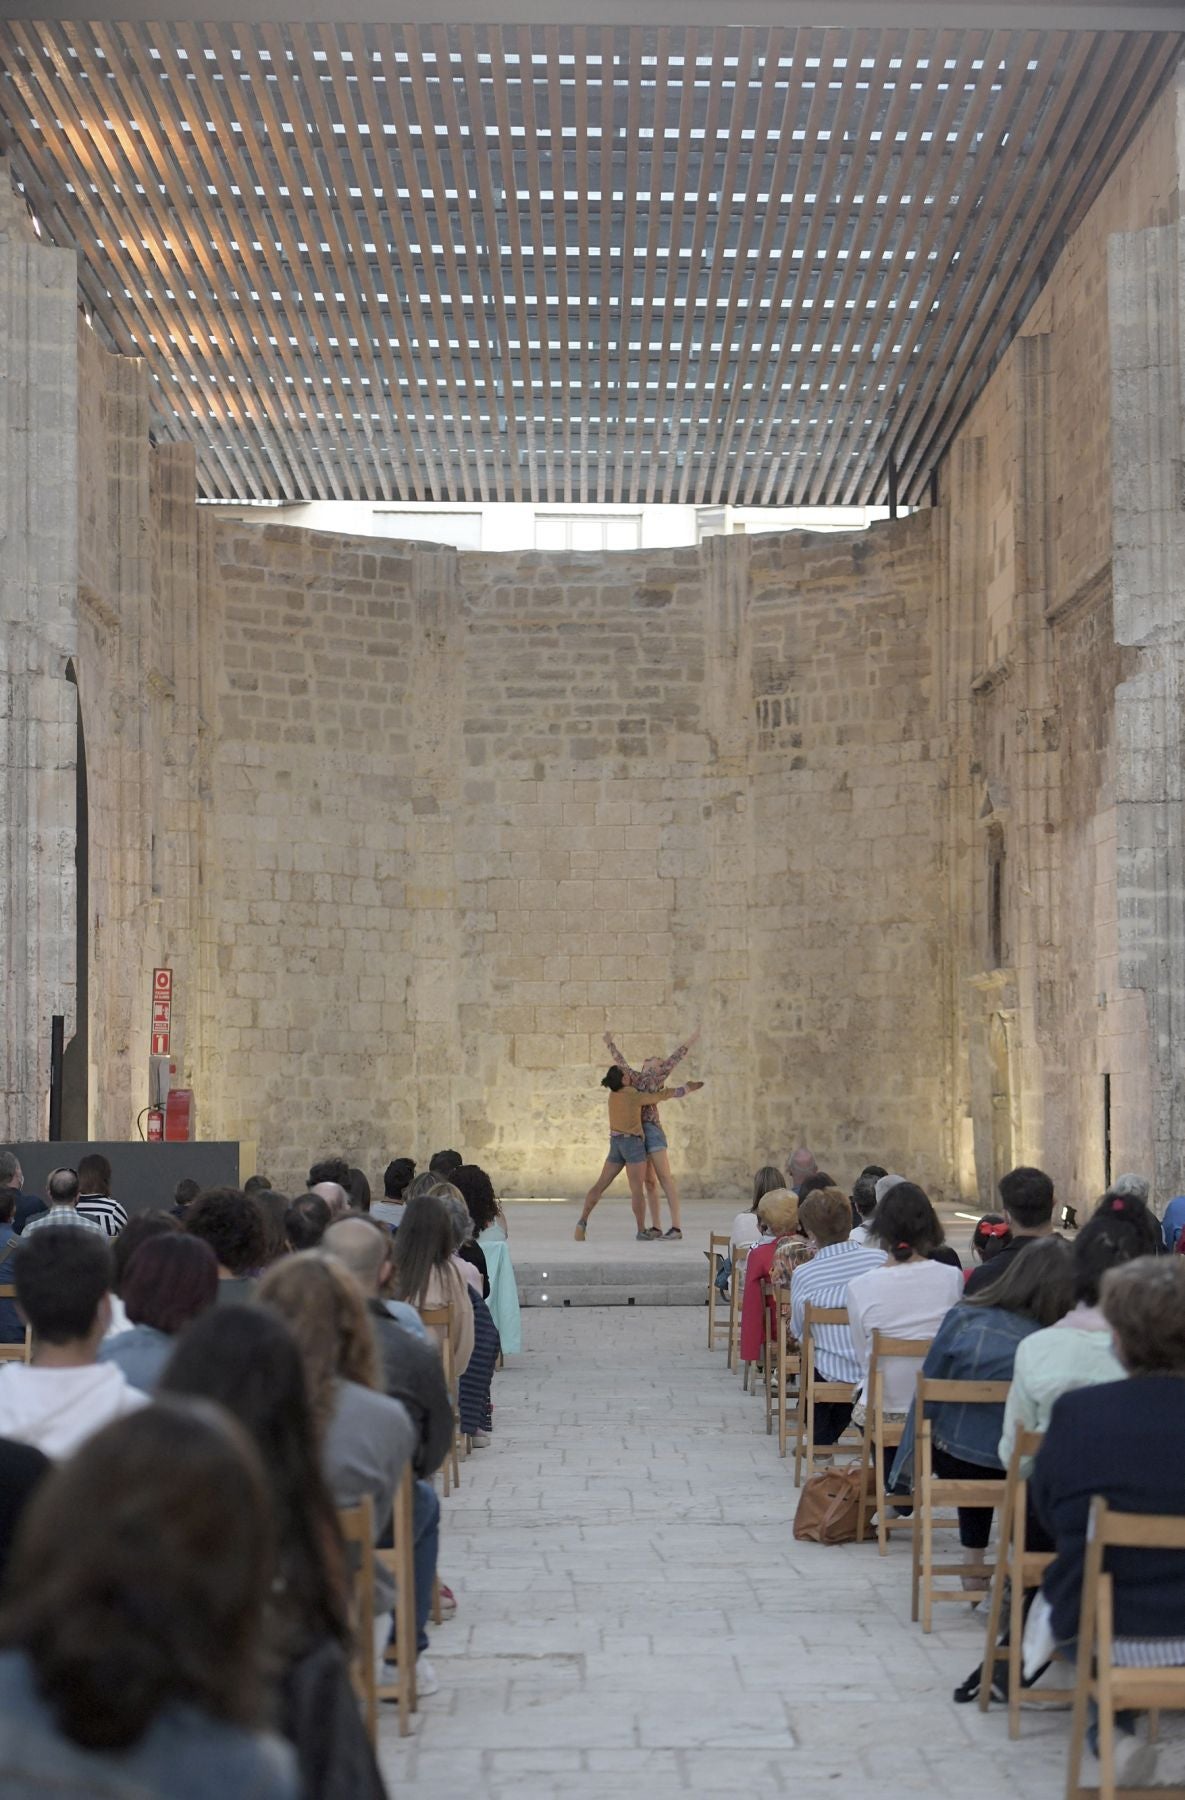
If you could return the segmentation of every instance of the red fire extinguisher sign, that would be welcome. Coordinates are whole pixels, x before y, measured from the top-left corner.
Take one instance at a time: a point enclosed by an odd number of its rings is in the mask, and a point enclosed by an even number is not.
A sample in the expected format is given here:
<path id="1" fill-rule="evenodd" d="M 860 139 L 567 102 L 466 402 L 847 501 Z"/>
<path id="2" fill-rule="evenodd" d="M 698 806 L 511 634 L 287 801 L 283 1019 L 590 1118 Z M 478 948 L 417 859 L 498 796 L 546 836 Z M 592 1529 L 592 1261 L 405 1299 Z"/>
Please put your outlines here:
<path id="1" fill-rule="evenodd" d="M 150 1028 L 151 1055 L 168 1055 L 170 1051 L 171 1027 L 172 971 L 167 968 L 155 968 L 153 974 L 152 1006 Z"/>

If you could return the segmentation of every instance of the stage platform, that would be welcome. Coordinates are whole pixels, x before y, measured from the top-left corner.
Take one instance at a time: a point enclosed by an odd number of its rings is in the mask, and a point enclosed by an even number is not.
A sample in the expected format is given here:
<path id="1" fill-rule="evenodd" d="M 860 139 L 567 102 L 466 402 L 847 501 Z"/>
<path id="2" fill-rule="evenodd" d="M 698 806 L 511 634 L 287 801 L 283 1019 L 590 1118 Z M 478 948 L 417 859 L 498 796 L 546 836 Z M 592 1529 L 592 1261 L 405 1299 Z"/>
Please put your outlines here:
<path id="1" fill-rule="evenodd" d="M 684 1239 L 638 1242 L 628 1199 L 609 1195 L 595 1209 L 585 1242 L 575 1242 L 573 1232 L 581 1210 L 578 1200 L 504 1200 L 510 1235 L 510 1249 L 522 1307 L 661 1305 L 702 1306 L 706 1300 L 708 1239 L 710 1231 L 727 1232 L 741 1205 L 740 1201 L 685 1200 L 682 1205 Z M 939 1206 L 949 1240 L 968 1264 L 967 1247 L 972 1224 L 957 1219 L 953 1206 Z M 664 1202 L 662 1227 L 668 1223 Z"/>

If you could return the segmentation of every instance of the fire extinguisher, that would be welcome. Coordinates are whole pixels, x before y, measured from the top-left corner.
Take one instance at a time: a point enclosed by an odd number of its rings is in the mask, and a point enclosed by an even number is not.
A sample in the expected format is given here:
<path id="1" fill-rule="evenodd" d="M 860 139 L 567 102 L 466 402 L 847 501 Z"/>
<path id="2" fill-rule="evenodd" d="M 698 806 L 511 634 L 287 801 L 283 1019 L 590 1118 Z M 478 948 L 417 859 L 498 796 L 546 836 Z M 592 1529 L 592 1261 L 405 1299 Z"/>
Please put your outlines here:
<path id="1" fill-rule="evenodd" d="M 147 1113 L 147 1120 L 146 1141 L 151 1142 L 162 1142 L 164 1138 L 165 1115 L 163 1110 L 159 1107 L 151 1107 Z"/>

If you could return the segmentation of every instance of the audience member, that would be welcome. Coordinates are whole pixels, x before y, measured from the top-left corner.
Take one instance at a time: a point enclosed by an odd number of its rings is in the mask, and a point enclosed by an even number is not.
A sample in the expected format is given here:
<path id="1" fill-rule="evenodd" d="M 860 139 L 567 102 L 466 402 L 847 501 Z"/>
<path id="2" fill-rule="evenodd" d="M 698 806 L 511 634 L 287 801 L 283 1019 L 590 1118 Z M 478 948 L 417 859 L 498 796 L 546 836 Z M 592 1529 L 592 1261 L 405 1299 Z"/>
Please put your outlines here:
<path id="1" fill-rule="evenodd" d="M 1012 1239 L 1011 1227 L 1002 1213 L 989 1213 L 982 1216 L 974 1228 L 971 1243 L 973 1267 L 965 1273 L 964 1282 L 969 1281 L 975 1266 L 989 1262 L 1010 1246 Z"/>
<path id="2" fill-rule="evenodd" d="M 92 1152 L 83 1157 L 78 1165 L 79 1197 L 76 1203 L 78 1215 L 91 1219 L 100 1226 L 109 1238 L 117 1237 L 128 1222 L 128 1215 L 120 1203 L 111 1198 L 111 1164 L 105 1156 Z"/>
<path id="3" fill-rule="evenodd" d="M 294 1334 L 304 1362 L 315 1426 L 321 1443 L 324 1474 L 337 1506 L 351 1506 L 368 1495 L 373 1504 L 377 1543 L 392 1521 L 394 1496 L 402 1472 L 414 1453 L 417 1433 L 405 1408 L 380 1390 L 379 1355 L 361 1291 L 346 1269 L 333 1257 L 314 1250 L 289 1256 L 268 1270 L 259 1286 L 258 1300 L 284 1319 Z M 376 1560 L 375 1577 L 376 1653 L 382 1653 L 390 1634 L 394 1586 L 388 1570 Z"/>
<path id="4" fill-rule="evenodd" d="M 824 1171 L 816 1171 L 804 1177 L 797 1191 L 800 1203 L 813 1192 L 821 1192 L 833 1189 L 836 1185 L 832 1176 Z"/>
<path id="5" fill-rule="evenodd" d="M 403 1404 L 416 1430 L 414 1509 L 415 1606 L 418 1656 L 429 1648 L 427 1628 L 438 1556 L 440 1507 L 431 1479 L 451 1450 L 454 1428 L 452 1401 L 445 1383 L 441 1359 L 434 1345 L 412 1335 L 390 1317 L 379 1294 L 391 1271 L 391 1237 L 375 1231 L 370 1221 L 347 1219 L 335 1223 L 326 1234 L 324 1249 L 342 1261 L 362 1291 L 379 1350 L 386 1394 Z"/>
<path id="6" fill-rule="evenodd" d="M 1104 1196 L 1104 1202 L 1113 1198 L 1135 1199 L 1146 1206 L 1150 1206 L 1150 1182 L 1146 1177 L 1132 1172 L 1126 1172 L 1115 1177 Z"/>
<path id="7" fill-rule="evenodd" d="M 133 1215 L 124 1229 L 112 1243 L 113 1280 L 110 1298 L 112 1316 L 105 1341 L 131 1329 L 123 1299 L 123 1283 L 132 1258 L 141 1245 L 152 1237 L 175 1234 L 181 1230 L 180 1222 L 172 1212 L 152 1211 Z"/>
<path id="8" fill-rule="evenodd" d="M 257 1276 L 264 1262 L 266 1238 L 261 1210 L 241 1190 L 233 1188 L 215 1188 L 204 1191 L 192 1205 L 185 1223 L 186 1231 L 208 1243 L 218 1260 L 219 1286 L 217 1303 L 222 1304 L 250 1299 L 254 1291 Z"/>
<path id="9" fill-rule="evenodd" d="M 369 1213 L 371 1209 L 371 1193 L 369 1181 L 362 1169 L 352 1166 L 349 1170 L 349 1180 L 346 1185 L 351 1209 L 360 1213 Z"/>
<path id="10" fill-rule="evenodd" d="M 210 1795 L 250 1795 L 253 1800 L 297 1800 L 299 1789 L 290 1750 L 258 1730 L 265 1711 L 260 1682 L 263 1610 L 273 1580 L 273 1540 L 263 1469 L 240 1428 L 210 1407 L 152 1405 L 100 1431 L 71 1462 L 48 1475 L 22 1521 L 0 1612 L 0 1758 L 4 1794 L 18 1800 L 41 1794 L 170 1796 L 170 1800 L 209 1800 Z"/>
<path id="11" fill-rule="evenodd" d="M 1179 1248 L 1183 1229 L 1185 1225 L 1185 1195 L 1172 1198 L 1166 1207 L 1162 1222 L 1163 1243 L 1166 1251 L 1173 1251 Z"/>
<path id="12" fill-rule="evenodd" d="M 425 1195 L 436 1193 L 443 1178 L 429 1170 L 424 1170 L 410 1182 L 405 1192 L 405 1198 L 407 1202 Z"/>
<path id="13" fill-rule="evenodd" d="M 785 1184 L 801 1198 L 801 1185 L 804 1180 L 817 1172 L 818 1164 L 812 1152 L 803 1145 L 793 1151 L 788 1160 Z M 777 1185 L 782 1185 L 781 1177 Z"/>
<path id="14" fill-rule="evenodd" d="M 319 1184 L 334 1184 L 347 1191 L 349 1183 L 350 1165 L 343 1157 L 330 1157 L 312 1164 L 308 1176 L 308 1189 L 314 1192 Z"/>
<path id="15" fill-rule="evenodd" d="M 303 1360 L 290 1328 L 266 1306 L 233 1306 L 199 1320 L 181 1339 L 162 1379 L 160 1393 L 204 1398 L 225 1408 L 245 1430 L 260 1454 L 270 1493 L 277 1540 L 277 1567 L 266 1610 L 266 1642 L 280 1675 L 283 1731 L 297 1752 L 304 1793 L 376 1800 L 384 1791 L 351 1689 L 347 1662 L 351 1644 L 347 1564 L 335 1509 L 323 1476 Z"/>
<path id="16" fill-rule="evenodd" d="M 285 1216 L 285 1229 L 288 1243 L 291 1249 L 298 1252 L 315 1248 L 321 1241 L 332 1217 L 328 1203 L 318 1194 L 309 1192 L 299 1196 L 291 1202 Z"/>
<path id="17" fill-rule="evenodd" d="M 1143 1257 L 1107 1271 L 1101 1283 L 1101 1307 L 1127 1378 L 1062 1394 L 1054 1403 L 1029 1488 L 1037 1514 L 1057 1552 L 1042 1581 L 1054 1638 L 1071 1657 L 1078 1636 L 1089 1513 L 1096 1495 L 1123 1512 L 1185 1516 L 1185 1265 L 1176 1258 Z M 1183 1662 L 1182 1621 L 1185 1617 L 1185 1553 L 1118 1549 L 1107 1556 L 1112 1595 L 1115 1662 L 1126 1666 L 1152 1667 Z M 1156 1745 L 1136 1746 L 1133 1714 L 1118 1713 L 1116 1769 L 1120 1787 L 1151 1787 L 1155 1778 Z"/>
<path id="18" fill-rule="evenodd" d="M 389 1162 L 384 1172 L 384 1200 L 371 1206 L 371 1216 L 379 1219 L 394 1230 L 398 1229 L 403 1217 L 405 1192 L 415 1176 L 415 1163 L 413 1159 L 401 1157 Z"/>
<path id="19" fill-rule="evenodd" d="M 1115 1354 L 1110 1327 L 1100 1307 L 1100 1288 L 1108 1270 L 1158 1252 L 1160 1226 L 1147 1206 L 1134 1198 L 1116 1197 L 1104 1201 L 1077 1234 L 1071 1247 L 1074 1308 L 1054 1324 L 1025 1338 L 1018 1346 L 999 1447 L 999 1458 L 1006 1467 L 1011 1456 L 1017 1431 L 1045 1431 L 1056 1399 L 1069 1390 L 1120 1380 L 1125 1373 Z"/>
<path id="20" fill-rule="evenodd" d="M 268 1177 L 259 1173 L 254 1173 L 243 1182 L 243 1191 L 250 1196 L 257 1192 L 272 1191 L 272 1185 Z"/>
<path id="21" fill-rule="evenodd" d="M 264 1227 L 264 1248 L 260 1267 L 267 1267 L 287 1253 L 290 1247 L 287 1232 L 287 1220 L 290 1203 L 287 1196 L 268 1188 L 256 1188 L 248 1197 L 258 1210 Z"/>
<path id="22" fill-rule="evenodd" d="M 749 1209 L 734 1216 L 729 1235 L 729 1255 L 722 1262 L 716 1276 L 716 1286 L 721 1293 L 728 1292 L 736 1251 L 743 1248 L 748 1249 L 761 1240 L 761 1226 L 757 1211 L 759 1201 L 766 1193 L 782 1191 L 786 1185 L 781 1169 L 773 1165 L 763 1165 L 754 1176 L 752 1201 Z"/>
<path id="23" fill-rule="evenodd" d="M 1011 1232 L 1011 1239 L 1005 1247 L 971 1272 L 966 1281 L 965 1292 L 968 1297 L 978 1294 L 1005 1274 L 1015 1260 L 1036 1241 L 1053 1232 L 1054 1186 L 1048 1175 L 1036 1168 L 1021 1166 L 1001 1177 L 999 1189 L 1003 1210 Z"/>
<path id="24" fill-rule="evenodd" d="M 815 1245 L 815 1256 L 795 1271 L 791 1289 L 791 1330 L 801 1342 L 807 1303 L 832 1309 L 846 1306 L 849 1285 L 854 1278 L 885 1263 L 884 1251 L 870 1244 L 860 1245 L 850 1243 L 851 1211 L 848 1196 L 833 1186 L 818 1190 L 812 1188 L 799 1202 L 799 1217 L 802 1228 Z M 814 1334 L 815 1364 L 820 1380 L 849 1383 L 854 1390 L 863 1372 L 848 1325 L 821 1326 Z M 815 1406 L 815 1442 L 823 1446 L 836 1443 L 851 1419 L 852 1403 L 824 1402 Z"/>
<path id="25" fill-rule="evenodd" d="M 850 1197 L 853 1217 L 853 1224 L 850 1241 L 857 1244 L 868 1243 L 868 1228 L 876 1209 L 876 1177 L 863 1172 L 854 1184 Z"/>
<path id="26" fill-rule="evenodd" d="M 442 1201 L 433 1194 L 421 1194 L 408 1201 L 403 1223 L 393 1242 L 394 1271 L 391 1284 L 393 1296 L 420 1309 L 450 1307 L 450 1336 L 454 1373 L 458 1379 L 467 1367 L 474 1348 L 474 1315 L 466 1283 L 452 1260 L 453 1240 L 451 1222 Z"/>
<path id="27" fill-rule="evenodd" d="M 486 1171 L 478 1165 L 464 1164 L 457 1169 L 451 1179 L 454 1186 L 461 1195 L 469 1212 L 477 1240 L 498 1222 L 500 1211 L 491 1179 Z"/>
<path id="28" fill-rule="evenodd" d="M 345 1186 L 336 1182 L 324 1181 L 314 1184 L 310 1191 L 322 1198 L 328 1207 L 331 1219 L 343 1218 L 350 1209 L 350 1198 Z"/>
<path id="29" fill-rule="evenodd" d="M 13 1218 L 14 1228 L 19 1236 L 30 1218 L 44 1214 L 48 1209 L 37 1195 L 24 1192 L 24 1173 L 18 1157 L 12 1151 L 0 1151 L 0 1188 L 15 1189 L 18 1195 Z"/>
<path id="30" fill-rule="evenodd" d="M 961 1273 L 932 1257 L 943 1240 L 943 1227 L 926 1193 L 916 1185 L 902 1180 L 889 1187 L 874 1213 L 868 1243 L 887 1254 L 884 1264 L 854 1278 L 848 1286 L 847 1303 L 853 1344 L 861 1369 L 858 1405 L 867 1406 L 870 1398 L 867 1388 L 874 1332 L 907 1340 L 931 1340 L 948 1311 L 959 1301 L 963 1291 Z M 906 1357 L 886 1359 L 883 1366 L 884 1409 L 889 1416 L 902 1419 L 908 1411 L 925 1351 L 923 1347 L 916 1361 Z"/>
<path id="31" fill-rule="evenodd" d="M 187 1215 L 189 1207 L 201 1191 L 200 1184 L 192 1178 L 185 1177 L 178 1181 L 174 1190 L 173 1215 L 183 1222 Z"/>
<path id="32" fill-rule="evenodd" d="M 924 1375 L 938 1379 L 994 1382 L 1011 1380 L 1017 1347 L 1024 1338 L 1064 1317 L 1074 1294 L 1070 1246 L 1061 1238 L 1051 1236 L 1026 1248 L 1025 1255 L 1011 1258 L 1003 1274 L 978 1296 L 964 1299 L 945 1316 L 922 1366 Z M 998 1479 L 1003 1468 L 998 1454 L 1003 1422 L 1004 1405 L 957 1403 L 938 1404 L 931 1411 L 933 1468 L 938 1478 L 959 1480 Z M 959 1531 L 967 1568 L 963 1586 L 973 1591 L 989 1584 L 982 1567 L 991 1529 L 992 1507 L 958 1507 Z M 905 1435 L 890 1480 L 895 1487 L 907 1486 L 914 1451 L 914 1411 L 911 1407 Z"/>
<path id="33" fill-rule="evenodd" d="M 488 1298 L 489 1290 L 488 1268 L 484 1253 L 475 1240 L 475 1223 L 461 1191 L 451 1182 L 442 1182 L 439 1192 L 450 1212 L 456 1248 L 454 1254 L 462 1273 L 474 1291 L 483 1298 Z"/>
<path id="34" fill-rule="evenodd" d="M 49 1206 L 45 1212 L 27 1220 L 21 1235 L 27 1241 L 35 1233 L 51 1226 L 83 1229 L 97 1235 L 105 1236 L 104 1228 L 94 1220 L 78 1212 L 79 1182 L 76 1173 L 68 1168 L 52 1170 L 47 1180 L 46 1189 Z"/>
<path id="35" fill-rule="evenodd" d="M 10 1283 L 12 1279 L 12 1258 L 22 1241 L 15 1231 L 13 1221 L 20 1190 L 14 1187 L 0 1188 L 0 1282 Z M 25 1327 L 13 1300 L 3 1299 L 0 1303 L 0 1343 L 10 1344 L 23 1342 Z"/>
<path id="36" fill-rule="evenodd" d="M 0 1366 L 0 1435 L 33 1445 L 54 1459 L 68 1456 L 96 1429 L 144 1404 L 144 1396 L 129 1385 L 120 1369 L 97 1364 L 97 1352 L 108 1324 L 112 1261 L 107 1245 L 99 1231 L 55 1230 L 38 1231 L 22 1243 L 13 1265 L 17 1300 L 34 1336 L 31 1364 L 9 1361 Z"/>
<path id="37" fill-rule="evenodd" d="M 473 1265 L 464 1255 L 472 1235 L 473 1222 L 461 1195 L 451 1183 L 442 1183 L 439 1197 L 448 1212 L 453 1234 L 454 1264 L 462 1274 L 469 1277 L 469 1298 L 473 1313 L 474 1340 L 472 1353 L 458 1380 L 458 1405 L 461 1429 L 472 1445 L 479 1448 L 488 1445 L 492 1428 L 491 1385 L 500 1349 L 499 1337 L 480 1284 L 483 1279 L 488 1293 L 488 1279 L 484 1278 L 485 1260 L 482 1254 L 480 1268 Z"/>
<path id="38" fill-rule="evenodd" d="M 742 1361 L 756 1363 L 762 1360 L 764 1344 L 764 1310 L 761 1292 L 762 1280 L 771 1280 L 776 1252 L 785 1244 L 801 1250 L 800 1260 L 806 1260 L 810 1253 L 810 1247 L 799 1226 L 799 1204 L 797 1196 L 784 1186 L 763 1194 L 757 1205 L 757 1214 L 761 1235 L 760 1241 L 749 1250 L 742 1303 L 740 1345 Z"/>
<path id="39" fill-rule="evenodd" d="M 155 1234 L 142 1243 L 133 1256 L 123 1279 L 122 1297 L 131 1329 L 106 1339 L 99 1349 L 98 1360 L 120 1368 L 130 1384 L 148 1395 L 154 1392 L 172 1352 L 177 1333 L 216 1302 L 219 1286 L 217 1258 L 207 1242 L 185 1232 Z"/>
<path id="40" fill-rule="evenodd" d="M 457 1169 L 463 1166 L 463 1157 L 454 1149 L 445 1149 L 435 1153 L 430 1160 L 429 1173 L 450 1182 Z"/>

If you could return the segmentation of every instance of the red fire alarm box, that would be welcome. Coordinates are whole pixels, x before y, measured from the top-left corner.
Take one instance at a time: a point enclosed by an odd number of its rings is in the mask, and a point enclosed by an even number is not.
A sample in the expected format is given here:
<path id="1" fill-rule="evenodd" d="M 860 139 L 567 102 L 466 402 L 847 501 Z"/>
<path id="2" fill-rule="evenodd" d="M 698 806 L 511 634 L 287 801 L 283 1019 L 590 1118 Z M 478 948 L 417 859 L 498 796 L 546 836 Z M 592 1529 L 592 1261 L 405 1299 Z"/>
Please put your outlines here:
<path id="1" fill-rule="evenodd" d="M 196 1133 L 195 1098 L 192 1090 L 183 1088 L 170 1089 L 165 1105 L 164 1138 L 165 1142 L 185 1142 L 194 1140 Z"/>

